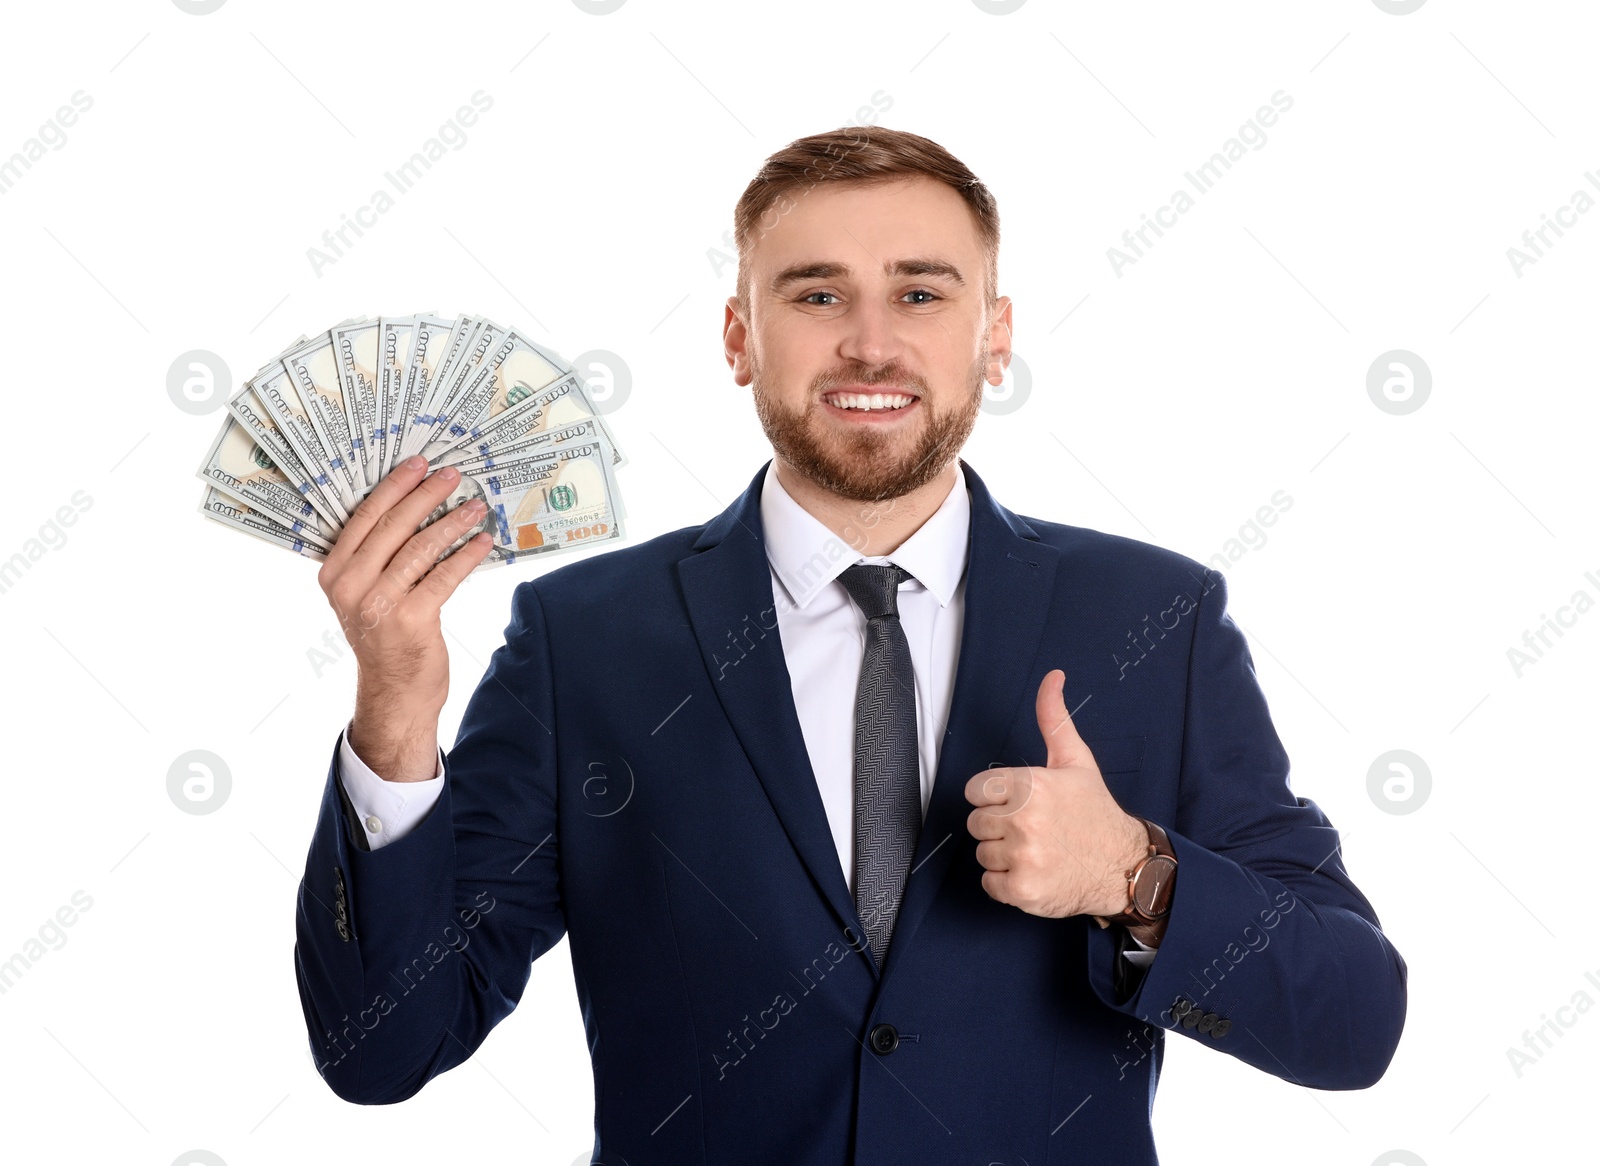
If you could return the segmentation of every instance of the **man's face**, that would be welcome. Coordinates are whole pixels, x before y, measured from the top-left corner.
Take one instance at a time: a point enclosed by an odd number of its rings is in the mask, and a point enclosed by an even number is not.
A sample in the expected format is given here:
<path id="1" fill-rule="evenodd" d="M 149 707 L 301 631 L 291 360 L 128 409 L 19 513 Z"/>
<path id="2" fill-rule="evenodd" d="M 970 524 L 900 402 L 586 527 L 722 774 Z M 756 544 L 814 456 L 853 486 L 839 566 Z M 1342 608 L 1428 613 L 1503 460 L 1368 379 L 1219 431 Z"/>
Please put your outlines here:
<path id="1" fill-rule="evenodd" d="M 917 177 L 871 187 L 824 183 L 779 201 L 763 216 L 747 260 L 748 302 L 745 311 L 730 297 L 725 316 L 725 350 L 737 384 L 751 385 L 759 418 L 776 454 L 817 485 L 846 499 L 871 502 L 899 497 L 938 477 L 958 454 L 975 424 L 986 378 L 998 386 L 1010 354 L 1011 301 L 1000 296 L 993 318 L 985 318 L 985 262 L 975 220 L 961 196 L 940 181 Z M 875 393 L 888 408 L 869 408 Z"/>

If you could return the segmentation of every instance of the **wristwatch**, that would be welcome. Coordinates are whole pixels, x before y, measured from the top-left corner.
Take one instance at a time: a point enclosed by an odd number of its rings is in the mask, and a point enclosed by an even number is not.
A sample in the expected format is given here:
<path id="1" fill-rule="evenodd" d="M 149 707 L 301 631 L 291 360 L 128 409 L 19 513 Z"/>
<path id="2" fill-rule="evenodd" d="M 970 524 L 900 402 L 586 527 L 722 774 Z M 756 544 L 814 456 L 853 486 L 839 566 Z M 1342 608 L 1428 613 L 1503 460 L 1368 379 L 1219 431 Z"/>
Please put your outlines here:
<path id="1" fill-rule="evenodd" d="M 1107 917 L 1095 916 L 1102 928 L 1116 922 L 1131 927 L 1144 927 L 1156 922 L 1168 915 L 1178 864 L 1165 830 L 1155 823 L 1141 818 L 1148 831 L 1148 851 L 1127 873 L 1130 904 L 1119 914 Z"/>

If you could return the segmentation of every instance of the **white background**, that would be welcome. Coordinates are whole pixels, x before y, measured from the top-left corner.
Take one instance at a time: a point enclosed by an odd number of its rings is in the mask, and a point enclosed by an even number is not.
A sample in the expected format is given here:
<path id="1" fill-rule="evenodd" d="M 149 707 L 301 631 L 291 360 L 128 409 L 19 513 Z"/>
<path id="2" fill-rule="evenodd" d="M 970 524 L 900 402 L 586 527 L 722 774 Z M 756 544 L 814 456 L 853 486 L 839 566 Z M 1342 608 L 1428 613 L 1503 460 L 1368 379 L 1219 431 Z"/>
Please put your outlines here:
<path id="1" fill-rule="evenodd" d="M 6 663 L 7 776 L 0 830 L 0 961 L 22 948 L 81 889 L 93 903 L 0 997 L 0 1104 L 7 1160 L 165 1163 L 198 1146 L 228 1162 L 587 1161 L 592 1083 L 565 942 L 537 963 L 523 1003 L 473 1058 L 400 1107 L 356 1108 L 335 1098 L 312 1069 L 291 966 L 295 896 L 332 744 L 351 707 L 353 662 L 314 667 L 308 654 L 336 624 L 307 561 L 201 519 L 194 470 L 223 416 L 182 413 L 167 396 L 168 365 L 191 348 L 218 353 L 239 382 L 291 340 L 357 314 L 472 311 L 518 327 L 567 356 L 607 348 L 628 364 L 633 392 L 608 422 L 632 461 L 622 472 L 630 543 L 709 518 L 733 500 L 771 450 L 719 344 L 734 268 L 715 263 L 738 196 L 763 157 L 794 138 L 850 122 L 882 90 L 882 123 L 934 137 L 984 178 L 1003 212 L 1000 290 L 1015 299 L 1015 344 L 1032 377 L 1022 408 L 985 414 L 964 453 L 1001 501 L 1020 513 L 1131 535 L 1209 560 L 1281 489 L 1294 503 L 1226 575 L 1294 772 L 1344 835 L 1344 860 L 1410 966 L 1408 1027 L 1387 1077 L 1363 1093 L 1309 1092 L 1186 1039 L 1171 1039 L 1154 1120 L 1164 1162 L 1504 1164 L 1573 1135 L 1594 1097 L 1600 1014 L 1571 1012 L 1555 1046 L 1518 1076 L 1506 1053 L 1582 991 L 1600 1001 L 1600 947 L 1592 928 L 1593 716 L 1600 613 L 1585 612 L 1519 677 L 1506 652 L 1581 590 L 1600 600 L 1600 542 L 1594 531 L 1595 283 L 1600 214 L 1587 213 L 1519 276 L 1506 252 L 1600 173 L 1589 7 L 1433 3 L 1393 16 L 1367 0 L 1309 4 L 1057 6 L 1034 0 L 1003 16 L 964 0 L 868 5 L 629 4 L 600 17 L 561 2 L 329 4 L 235 0 L 199 17 L 163 1 L 10 7 L 0 77 L 0 159 L 19 149 L 80 89 L 94 104 L 0 199 L 8 448 L 0 561 L 22 551 L 77 490 L 93 503 L 0 597 Z M 446 740 L 505 625 L 515 584 L 563 563 L 542 560 L 473 577 L 445 609 L 454 673 Z M 493 108 L 341 258 L 317 274 L 306 253 L 480 89 Z M 1280 89 L 1294 105 L 1143 257 L 1117 274 L 1106 254 Z M 1432 371 L 1432 395 L 1406 416 L 1380 410 L 1366 392 L 1368 366 L 1393 348 L 1415 352 Z M 191 748 L 224 758 L 233 793 L 215 814 L 183 814 L 166 793 L 169 766 Z M 1369 794 L 1369 766 L 1395 748 L 1425 760 L 1432 792 L 1411 814 L 1392 814 Z"/>

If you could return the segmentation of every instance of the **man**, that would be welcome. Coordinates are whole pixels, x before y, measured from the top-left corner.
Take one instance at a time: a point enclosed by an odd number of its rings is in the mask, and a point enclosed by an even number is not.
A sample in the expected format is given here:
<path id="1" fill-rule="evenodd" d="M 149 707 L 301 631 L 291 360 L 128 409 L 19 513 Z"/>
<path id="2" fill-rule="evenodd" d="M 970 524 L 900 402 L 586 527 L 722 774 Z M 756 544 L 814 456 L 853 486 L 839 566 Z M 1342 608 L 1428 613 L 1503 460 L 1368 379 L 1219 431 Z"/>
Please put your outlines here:
<path id="1" fill-rule="evenodd" d="M 1385 1072 L 1403 1028 L 1406 967 L 1341 863 L 1338 835 L 1314 802 L 1289 792 L 1286 758 L 1217 573 L 1163 548 L 1006 510 L 958 453 L 1010 357 L 1011 302 L 996 292 L 998 217 L 987 189 L 940 146 L 916 135 L 876 128 L 802 138 L 769 159 L 736 208 L 740 279 L 725 312 L 724 349 L 738 385 L 748 385 L 775 455 L 713 520 L 553 570 L 516 588 L 511 621 L 445 758 L 436 744 L 448 673 L 439 608 L 488 548 L 482 538 L 433 563 L 481 514 L 468 507 L 416 530 L 452 486 L 449 474 L 400 465 L 355 513 L 319 575 L 360 661 L 356 711 L 334 754 L 299 899 L 296 970 L 313 1051 L 328 1086 L 354 1103 L 396 1103 L 466 1059 L 519 1001 L 533 962 L 567 934 L 595 1073 L 595 1160 L 613 1163 L 1157 1162 L 1149 1118 L 1166 1038 L 1174 1034 L 1311 1088 L 1363 1089 Z"/>

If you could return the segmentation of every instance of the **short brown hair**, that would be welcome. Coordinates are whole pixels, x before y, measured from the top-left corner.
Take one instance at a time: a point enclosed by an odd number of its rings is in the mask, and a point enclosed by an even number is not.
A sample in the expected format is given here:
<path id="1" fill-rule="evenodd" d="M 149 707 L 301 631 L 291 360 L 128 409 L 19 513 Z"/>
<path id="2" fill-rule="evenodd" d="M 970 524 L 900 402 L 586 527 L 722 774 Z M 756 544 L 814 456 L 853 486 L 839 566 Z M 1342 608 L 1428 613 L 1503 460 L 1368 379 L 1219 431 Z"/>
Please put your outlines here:
<path id="1" fill-rule="evenodd" d="M 941 181 L 956 191 L 968 205 L 975 220 L 986 261 L 986 312 L 997 299 L 997 274 L 1000 225 L 996 201 L 985 185 L 961 162 L 933 140 L 909 132 L 878 126 L 842 127 L 797 139 L 767 158 L 736 204 L 734 238 L 739 257 L 736 290 L 739 302 L 748 309 L 746 260 L 752 243 L 772 227 L 762 224 L 776 204 L 799 189 L 803 193 L 820 182 L 878 185 L 921 175 Z"/>

